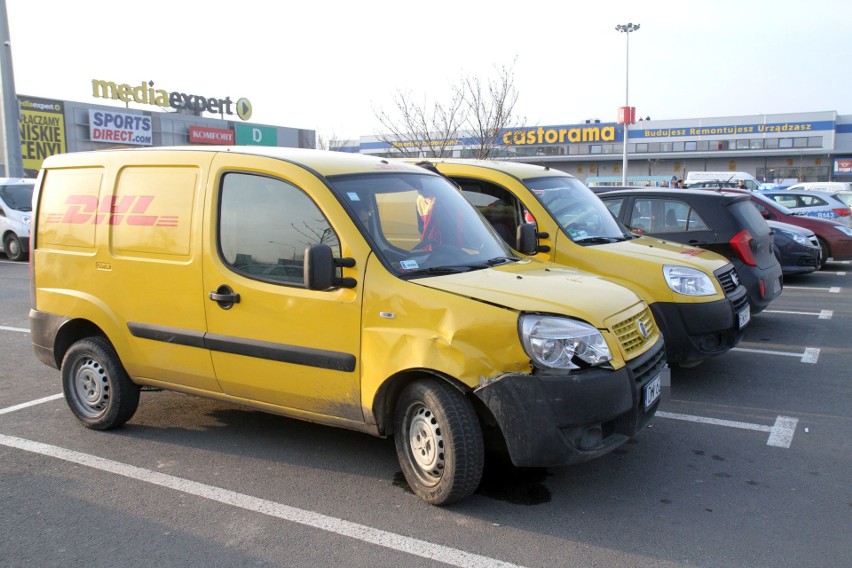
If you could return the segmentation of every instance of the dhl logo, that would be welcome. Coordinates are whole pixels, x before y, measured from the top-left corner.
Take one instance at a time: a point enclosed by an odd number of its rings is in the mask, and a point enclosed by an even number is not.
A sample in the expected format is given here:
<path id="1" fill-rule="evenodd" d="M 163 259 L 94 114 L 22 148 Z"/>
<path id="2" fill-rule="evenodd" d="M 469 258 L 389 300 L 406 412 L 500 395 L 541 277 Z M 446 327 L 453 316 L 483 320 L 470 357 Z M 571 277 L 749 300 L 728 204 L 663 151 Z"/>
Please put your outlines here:
<path id="1" fill-rule="evenodd" d="M 46 218 L 46 223 L 89 224 L 96 224 L 107 223 L 111 225 L 119 225 L 123 223 L 130 226 L 141 226 L 178 227 L 179 216 L 151 215 L 145 214 L 155 197 L 150 195 L 130 196 L 110 196 L 102 198 L 99 203 L 98 196 L 86 195 L 71 195 L 66 200 L 66 210 L 61 213 L 47 213 Z"/>

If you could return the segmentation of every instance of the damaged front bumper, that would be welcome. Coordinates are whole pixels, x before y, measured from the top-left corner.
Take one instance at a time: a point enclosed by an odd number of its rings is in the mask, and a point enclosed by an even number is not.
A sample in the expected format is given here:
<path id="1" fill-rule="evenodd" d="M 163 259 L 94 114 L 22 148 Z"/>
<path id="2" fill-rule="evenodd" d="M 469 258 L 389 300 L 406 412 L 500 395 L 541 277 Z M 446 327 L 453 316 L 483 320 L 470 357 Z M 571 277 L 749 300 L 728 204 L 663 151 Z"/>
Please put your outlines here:
<path id="1" fill-rule="evenodd" d="M 513 464 L 520 467 L 544 467 L 572 464 L 591 460 L 606 454 L 622 444 L 644 427 L 657 410 L 659 398 L 645 408 L 646 386 L 657 380 L 666 363 L 664 345 L 661 339 L 654 347 L 619 370 L 593 369 L 570 373 L 538 372 L 531 375 L 508 374 L 477 389 L 473 392 L 488 408 L 500 428 Z"/>

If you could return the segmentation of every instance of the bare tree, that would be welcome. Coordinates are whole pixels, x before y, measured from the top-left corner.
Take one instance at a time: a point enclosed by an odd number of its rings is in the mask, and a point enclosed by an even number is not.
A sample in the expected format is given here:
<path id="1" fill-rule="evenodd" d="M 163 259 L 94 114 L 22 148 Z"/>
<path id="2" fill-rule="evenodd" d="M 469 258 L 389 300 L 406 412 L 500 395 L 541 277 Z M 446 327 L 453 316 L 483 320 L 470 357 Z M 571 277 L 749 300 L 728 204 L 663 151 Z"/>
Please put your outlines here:
<path id="1" fill-rule="evenodd" d="M 493 157 L 499 136 L 505 129 L 519 123 L 513 111 L 518 99 L 518 92 L 514 85 L 514 60 L 511 66 L 501 66 L 498 70 L 497 77 L 485 84 L 477 77 L 467 77 L 462 81 L 459 95 L 467 107 L 465 129 L 470 132 L 468 148 L 476 159 L 487 159 Z"/>
<path id="2" fill-rule="evenodd" d="M 396 153 L 406 157 L 440 157 L 447 156 L 451 148 L 459 144 L 459 131 L 465 120 L 463 112 L 466 107 L 462 98 L 462 94 L 457 88 L 447 103 L 438 102 L 418 104 L 414 102 L 410 92 L 398 90 L 393 97 L 394 113 L 379 109 L 376 113 L 377 118 L 386 132 L 377 138 L 390 145 Z"/>
<path id="3" fill-rule="evenodd" d="M 483 82 L 479 77 L 467 76 L 451 89 L 448 103 L 439 102 L 418 104 L 414 102 L 410 92 L 397 91 L 393 98 L 394 111 L 390 112 L 380 109 L 374 112 L 385 132 L 377 137 L 388 144 L 393 154 L 408 157 L 449 157 L 452 150 L 464 149 L 477 158 L 485 159 L 493 156 L 501 134 L 506 128 L 518 123 L 513 111 L 519 96 L 514 84 L 514 62 L 509 66 L 498 67 L 497 78 Z"/>

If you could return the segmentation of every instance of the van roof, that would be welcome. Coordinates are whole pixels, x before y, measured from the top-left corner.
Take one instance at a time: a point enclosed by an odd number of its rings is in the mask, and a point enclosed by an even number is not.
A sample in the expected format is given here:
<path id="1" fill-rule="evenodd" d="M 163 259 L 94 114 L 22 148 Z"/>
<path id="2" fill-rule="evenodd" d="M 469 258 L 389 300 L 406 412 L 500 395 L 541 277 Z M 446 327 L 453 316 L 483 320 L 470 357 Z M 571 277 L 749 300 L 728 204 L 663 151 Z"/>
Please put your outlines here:
<path id="1" fill-rule="evenodd" d="M 116 158 L 122 165 L 135 162 L 149 164 L 156 154 L 170 155 L 172 160 L 181 153 L 212 154 L 220 153 L 241 154 L 272 158 L 294 163 L 315 171 L 324 176 L 394 170 L 407 170 L 417 174 L 427 173 L 424 169 L 399 161 L 359 154 L 300 148 L 256 146 L 175 146 L 167 147 L 99 150 L 55 155 L 46 159 L 43 168 L 85 165 L 87 162 L 97 166 Z"/>
<path id="2" fill-rule="evenodd" d="M 524 179 L 538 177 L 558 176 L 563 177 L 576 177 L 566 172 L 546 166 L 510 161 L 485 160 L 452 158 L 425 158 L 420 161 L 424 161 L 436 164 L 443 163 L 466 165 L 490 169 L 500 171 L 511 175 L 520 179 Z"/>

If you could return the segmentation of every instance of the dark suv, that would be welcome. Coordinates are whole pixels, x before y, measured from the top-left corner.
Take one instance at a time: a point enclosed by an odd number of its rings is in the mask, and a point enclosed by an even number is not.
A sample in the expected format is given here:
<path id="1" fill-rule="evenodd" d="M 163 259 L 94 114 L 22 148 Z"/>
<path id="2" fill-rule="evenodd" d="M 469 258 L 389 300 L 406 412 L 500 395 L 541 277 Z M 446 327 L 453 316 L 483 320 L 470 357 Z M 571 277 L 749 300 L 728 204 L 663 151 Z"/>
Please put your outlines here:
<path id="1" fill-rule="evenodd" d="M 737 275 L 747 289 L 752 313 L 763 311 L 781 292 L 783 285 L 781 267 L 774 254 L 771 230 L 761 215 L 752 204 L 748 195 L 737 195 L 697 190 L 631 189 L 598 194 L 612 213 L 635 233 L 650 235 L 665 240 L 687 244 L 713 251 L 727 257 L 735 266 Z"/>

